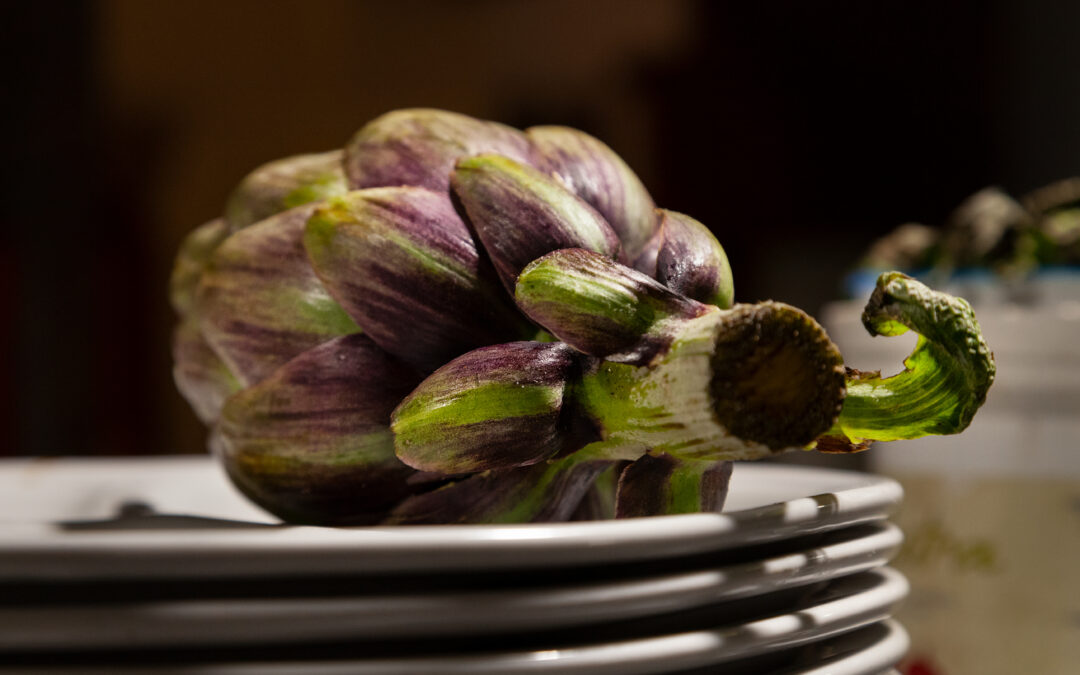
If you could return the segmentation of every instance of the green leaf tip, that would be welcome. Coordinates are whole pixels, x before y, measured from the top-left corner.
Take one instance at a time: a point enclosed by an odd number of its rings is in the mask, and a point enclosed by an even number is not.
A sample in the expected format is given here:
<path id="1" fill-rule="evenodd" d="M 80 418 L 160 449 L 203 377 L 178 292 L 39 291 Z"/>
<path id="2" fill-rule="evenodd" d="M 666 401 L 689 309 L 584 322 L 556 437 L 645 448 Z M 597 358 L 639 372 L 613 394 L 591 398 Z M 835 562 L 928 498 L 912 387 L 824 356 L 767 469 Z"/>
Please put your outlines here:
<path id="1" fill-rule="evenodd" d="M 615 362 L 649 365 L 662 356 L 670 346 L 683 321 L 699 316 L 708 311 L 708 307 L 678 294 L 645 275 L 597 253 L 581 249 L 562 249 L 547 254 L 530 263 L 519 276 L 515 290 L 515 299 L 523 312 L 554 335 L 581 352 Z"/>
<path id="2" fill-rule="evenodd" d="M 867 441 L 886 441 L 910 439 L 932 434 L 955 434 L 966 428 L 985 399 L 996 373 L 994 358 L 985 341 L 972 309 L 966 300 L 933 290 L 900 272 L 886 272 L 880 276 L 861 318 L 870 335 L 896 336 L 911 330 L 919 335 L 915 350 L 904 360 L 905 370 L 895 375 L 883 378 L 877 373 L 850 372 L 847 396 L 837 425 L 824 441 L 822 449 L 836 450 L 837 441 L 865 445 Z"/>
<path id="3" fill-rule="evenodd" d="M 567 248 L 589 249 L 611 258 L 619 257 L 620 243 L 616 233 L 596 210 L 568 189 L 562 182 L 532 167 L 498 155 L 478 155 L 459 161 L 451 177 L 451 187 L 507 289 L 512 291 L 518 275 L 527 264 L 550 251 Z"/>
<path id="4" fill-rule="evenodd" d="M 230 195 L 225 210 L 225 218 L 232 232 L 245 228 L 280 212 L 313 202 L 322 200 L 344 193 L 347 189 L 343 165 L 344 152 L 340 149 L 328 152 L 293 156 L 273 161 L 259 167 L 246 176 Z"/>

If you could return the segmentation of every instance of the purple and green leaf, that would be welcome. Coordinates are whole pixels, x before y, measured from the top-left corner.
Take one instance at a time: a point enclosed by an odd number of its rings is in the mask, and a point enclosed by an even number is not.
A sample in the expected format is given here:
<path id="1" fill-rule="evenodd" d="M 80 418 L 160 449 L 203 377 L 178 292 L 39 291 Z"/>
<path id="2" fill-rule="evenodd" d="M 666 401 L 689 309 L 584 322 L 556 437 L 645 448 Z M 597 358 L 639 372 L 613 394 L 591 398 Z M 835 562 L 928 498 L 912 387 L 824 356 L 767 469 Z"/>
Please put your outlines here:
<path id="1" fill-rule="evenodd" d="M 721 512 L 725 500 L 732 471 L 732 463 L 728 461 L 699 461 L 679 459 L 667 454 L 646 455 L 628 465 L 620 474 L 616 499 L 616 518 L 624 518 L 702 512 Z"/>
<path id="2" fill-rule="evenodd" d="M 507 289 L 512 292 L 518 275 L 527 264 L 550 251 L 567 248 L 585 248 L 610 258 L 619 257 L 620 245 L 617 235 L 599 213 L 555 179 L 531 167 L 498 155 L 482 155 L 460 160 L 451 176 L 451 186 Z"/>
<path id="3" fill-rule="evenodd" d="M 559 522 L 568 520 L 578 513 L 583 501 L 590 493 L 599 477 L 625 461 L 624 450 L 599 441 L 565 457 L 522 468 L 479 473 L 441 487 L 433 491 L 408 498 L 397 507 L 387 522 L 393 524 Z M 637 449 L 631 449 L 632 457 L 640 453 Z"/>
<path id="4" fill-rule="evenodd" d="M 650 365 L 665 353 L 681 329 L 681 323 L 710 311 L 706 306 L 676 293 L 643 274 L 591 251 L 571 248 L 551 252 L 530 263 L 519 275 L 514 297 L 523 312 L 558 338 L 584 353 L 611 361 L 636 365 Z"/>
<path id="5" fill-rule="evenodd" d="M 710 231 L 702 224 L 689 216 L 666 210 L 660 210 L 662 242 L 657 252 L 655 277 L 658 281 L 673 290 L 692 299 L 725 309 L 732 307 L 734 295 L 732 272 L 724 250 Z"/>
<path id="6" fill-rule="evenodd" d="M 578 130 L 560 126 L 540 126 L 527 129 L 526 133 L 535 150 L 537 168 L 550 174 L 555 174 L 574 193 L 597 210 L 611 226 L 619 237 L 628 260 L 634 260 L 639 256 L 657 229 L 655 205 L 642 182 L 624 161 L 603 142 Z"/>
<path id="7" fill-rule="evenodd" d="M 383 349 L 429 372 L 459 355 L 479 346 L 524 338 L 532 330 L 509 301 L 494 274 L 479 253 L 472 235 L 452 206 L 447 195 L 418 187 L 360 189 L 331 200 L 316 210 L 305 228 L 304 243 L 313 268 L 329 291 L 356 322 Z"/>
<path id="8" fill-rule="evenodd" d="M 278 214 L 233 234 L 216 249 L 203 275 L 197 291 L 195 306 L 205 338 L 243 384 L 250 385 L 260 381 L 297 355 L 332 338 L 361 330 L 328 293 L 311 268 L 302 240 L 305 224 L 316 205 L 306 205 Z"/>
<path id="9" fill-rule="evenodd" d="M 419 372 L 383 351 L 365 335 L 355 334 L 331 340 L 297 356 L 261 382 L 234 395 L 226 403 L 217 426 L 219 452 L 234 483 L 257 504 L 288 521 L 327 524 L 374 523 L 414 489 L 406 482 L 414 472 L 396 458 L 389 424 L 391 410 L 421 379 Z"/>
<path id="10" fill-rule="evenodd" d="M 205 223 L 188 234 L 182 242 L 175 260 L 169 283 L 169 295 L 171 304 L 179 316 L 183 317 L 189 312 L 194 302 L 199 281 L 214 251 L 229 234 L 228 224 L 220 218 Z"/>
<path id="11" fill-rule="evenodd" d="M 392 421 L 397 453 L 401 460 L 416 469 L 451 474 L 507 469 L 535 464 L 551 457 L 564 448 L 568 430 L 563 418 L 564 392 L 577 367 L 575 352 L 563 343 L 515 342 L 476 349 L 450 362 L 425 379 L 394 411 Z"/>
<path id="12" fill-rule="evenodd" d="M 188 402 L 200 420 L 207 424 L 215 423 L 226 399 L 241 388 L 240 383 L 202 335 L 197 316 L 189 315 L 181 319 L 174 333 L 172 346 L 174 382 L 182 395 Z"/>
<path id="13" fill-rule="evenodd" d="M 269 162 L 247 175 L 229 197 L 225 210 L 225 218 L 231 231 L 235 232 L 283 211 L 344 193 L 347 189 L 343 166 L 344 152 L 339 150 L 322 153 L 299 155 Z"/>
<path id="14" fill-rule="evenodd" d="M 446 193 L 455 163 L 462 158 L 485 153 L 493 153 L 521 162 L 529 162 L 532 151 L 528 140 L 522 131 L 500 124 L 481 120 L 456 113 L 432 109 L 407 109 L 389 112 L 367 124 L 354 135 L 347 145 L 345 163 L 349 184 L 354 189 L 405 185 L 423 187 Z"/>

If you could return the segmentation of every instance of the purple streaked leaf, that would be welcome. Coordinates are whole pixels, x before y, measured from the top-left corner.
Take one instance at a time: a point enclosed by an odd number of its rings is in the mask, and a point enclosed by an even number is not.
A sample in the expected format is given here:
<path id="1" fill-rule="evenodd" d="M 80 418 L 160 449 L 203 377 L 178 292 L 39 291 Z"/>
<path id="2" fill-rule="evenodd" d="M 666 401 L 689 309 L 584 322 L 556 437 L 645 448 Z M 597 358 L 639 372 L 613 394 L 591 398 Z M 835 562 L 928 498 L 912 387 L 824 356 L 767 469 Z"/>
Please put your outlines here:
<path id="1" fill-rule="evenodd" d="M 681 322 L 701 315 L 708 310 L 706 306 L 676 293 L 643 274 L 596 253 L 580 249 L 563 249 L 549 253 L 528 265 L 518 279 L 515 298 L 522 311 L 557 337 L 581 352 L 610 361 L 638 365 L 649 365 L 666 352 L 678 330 Z"/>
<path id="2" fill-rule="evenodd" d="M 231 235 L 215 251 L 203 275 L 197 293 L 195 308 L 202 322 L 203 335 L 242 383 L 249 385 L 261 380 L 295 356 L 332 338 L 360 331 L 357 326 L 327 292 L 311 268 L 301 240 L 306 221 L 315 208 L 313 204 L 291 209 Z"/>
<path id="3" fill-rule="evenodd" d="M 623 460 L 607 456 L 603 443 L 596 443 L 560 459 L 522 468 L 476 474 L 426 493 L 409 497 L 397 507 L 386 522 L 392 524 L 563 522 L 579 516 L 582 502 L 589 494 L 597 478 Z M 593 450 L 594 446 L 601 446 L 597 452 Z"/>
<path id="4" fill-rule="evenodd" d="M 360 129 L 347 144 L 345 164 L 349 183 L 353 189 L 405 185 L 424 187 L 441 192 L 447 191 L 450 175 L 458 159 L 479 154 L 494 153 L 523 162 L 530 161 L 531 148 L 527 138 L 521 131 L 498 123 L 480 120 L 460 114 L 434 109 L 403 109 L 382 115 Z"/>
<path id="5" fill-rule="evenodd" d="M 478 346 L 520 339 L 534 329 L 518 314 L 479 252 L 469 229 L 455 211 L 447 195 L 415 186 L 358 190 L 332 200 L 315 211 L 306 228 L 304 242 L 313 267 L 329 291 L 356 322 L 383 349 L 430 372 L 447 361 Z"/>
<path id="6" fill-rule="evenodd" d="M 614 259 L 620 254 L 620 244 L 616 233 L 597 211 L 555 179 L 533 168 L 498 155 L 481 155 L 459 161 L 451 179 L 451 185 L 507 289 L 512 291 L 518 275 L 527 264 L 550 251 L 566 248 L 584 248 Z"/>
<path id="7" fill-rule="evenodd" d="M 663 242 L 663 230 L 660 227 L 649 240 L 641 252 L 632 262 L 632 267 L 638 271 L 643 273 L 652 278 L 656 278 L 657 264 L 657 259 L 660 248 Z"/>
<path id="8" fill-rule="evenodd" d="M 202 335 L 197 317 L 188 314 L 177 326 L 173 336 L 172 351 L 174 363 L 173 375 L 177 388 L 201 420 L 208 425 L 216 421 L 225 400 L 240 389 L 241 385 L 222 360 L 213 350 Z"/>
<path id="9" fill-rule="evenodd" d="M 724 309 L 732 307 L 734 294 L 731 268 L 723 248 L 710 231 L 702 224 L 689 216 L 666 210 L 660 210 L 662 242 L 657 253 L 655 277 L 664 285 L 681 294 L 704 303 L 715 305 Z"/>
<path id="10" fill-rule="evenodd" d="M 564 391 L 577 366 L 575 352 L 564 343 L 515 342 L 480 348 L 451 361 L 424 380 L 394 411 L 392 425 L 398 457 L 416 469 L 452 474 L 510 468 L 534 464 L 550 458 L 562 449 L 568 437 L 568 426 L 562 419 Z"/>
<path id="11" fill-rule="evenodd" d="M 526 133 L 534 147 L 537 167 L 546 172 L 556 174 L 571 191 L 595 208 L 613 228 L 621 240 L 627 259 L 633 260 L 638 257 L 657 228 L 654 203 L 641 181 L 625 162 L 609 147 L 596 138 L 575 129 L 559 126 L 540 126 L 527 129 Z"/>
<path id="12" fill-rule="evenodd" d="M 231 230 L 235 232 L 283 211 L 312 202 L 323 200 L 347 191 L 343 165 L 344 153 L 341 149 L 322 153 L 305 154 L 272 161 L 259 167 L 245 177 L 229 197 L 226 205 L 225 218 Z"/>
<path id="13" fill-rule="evenodd" d="M 201 225 L 186 236 L 179 249 L 170 278 L 169 292 L 170 302 L 179 316 L 185 316 L 190 310 L 194 302 L 195 293 L 202 274 L 212 254 L 229 233 L 228 225 L 223 219 L 219 218 Z"/>
<path id="14" fill-rule="evenodd" d="M 721 512 L 726 497 L 733 464 L 728 461 L 698 461 L 675 458 L 667 454 L 646 455 L 628 465 L 620 474 L 616 499 L 616 518 L 644 517 L 671 514 L 706 512 Z"/>
<path id="15" fill-rule="evenodd" d="M 297 356 L 260 383 L 238 393 L 226 402 L 218 424 L 219 450 L 229 474 L 239 488 L 262 507 L 290 522 L 349 524 L 377 522 L 387 510 L 413 491 L 406 481 L 414 472 L 395 458 L 389 422 L 392 409 L 422 378 L 415 370 L 380 349 L 366 335 L 356 334 L 331 340 Z"/>

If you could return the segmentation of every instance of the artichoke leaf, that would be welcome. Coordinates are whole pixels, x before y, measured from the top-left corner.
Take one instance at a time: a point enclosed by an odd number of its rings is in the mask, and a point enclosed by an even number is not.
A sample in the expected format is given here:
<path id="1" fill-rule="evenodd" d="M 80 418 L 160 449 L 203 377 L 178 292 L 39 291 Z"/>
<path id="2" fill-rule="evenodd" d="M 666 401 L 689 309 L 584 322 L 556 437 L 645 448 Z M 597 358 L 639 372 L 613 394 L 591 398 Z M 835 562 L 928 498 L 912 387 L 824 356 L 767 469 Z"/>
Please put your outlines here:
<path id="1" fill-rule="evenodd" d="M 512 293 L 517 276 L 526 265 L 541 256 L 557 249 L 580 248 L 591 250 L 610 258 L 617 258 L 620 252 L 620 242 L 615 232 L 600 214 L 556 179 L 534 168 L 497 155 L 482 155 L 459 160 L 451 178 L 451 186 L 506 288 Z"/>
<path id="2" fill-rule="evenodd" d="M 733 466 L 731 461 L 701 461 L 678 459 L 666 453 L 648 454 L 625 467 L 619 477 L 616 501 L 616 518 L 622 518 L 704 512 L 721 512 L 726 497 Z"/>
<path id="3" fill-rule="evenodd" d="M 590 444 L 567 456 L 522 468 L 479 473 L 420 495 L 412 496 L 401 503 L 386 522 L 394 524 L 562 522 L 580 513 L 582 502 L 591 492 L 596 481 L 614 466 L 640 455 L 643 448 L 601 441 Z"/>
<path id="4" fill-rule="evenodd" d="M 295 356 L 332 338 L 361 330 L 329 294 L 311 269 L 302 241 L 305 224 L 316 206 L 305 205 L 271 217 L 232 235 L 217 248 L 202 276 L 196 295 L 195 310 L 200 318 L 203 335 L 243 384 L 250 385 L 262 380 Z"/>
<path id="5" fill-rule="evenodd" d="M 429 372 L 464 352 L 483 345 L 524 338 L 532 330 L 509 301 L 494 273 L 480 254 L 468 228 L 455 211 L 447 195 L 419 187 L 392 187 L 357 190 L 329 201 L 315 210 L 306 227 L 304 244 L 312 266 L 328 290 L 356 322 L 381 348 Z"/>
<path id="6" fill-rule="evenodd" d="M 199 327 L 197 316 L 189 315 L 181 319 L 174 332 L 172 347 L 174 364 L 173 377 L 179 391 L 188 402 L 199 419 L 208 425 L 216 421 L 225 400 L 242 387 L 227 366 L 205 340 Z"/>
<path id="7" fill-rule="evenodd" d="M 440 192 L 448 191 L 450 175 L 457 160 L 478 154 L 495 153 L 520 162 L 528 162 L 531 155 L 530 144 L 523 132 L 508 126 L 442 110 L 417 108 L 393 111 L 380 116 L 360 129 L 347 144 L 345 164 L 350 186 L 354 189 L 405 185 L 424 187 Z"/>
<path id="8" fill-rule="evenodd" d="M 915 348 L 905 360 L 903 372 L 883 378 L 879 373 L 850 372 L 846 397 L 836 425 L 818 443 L 818 448 L 825 451 L 859 450 L 868 446 L 869 442 L 911 439 L 932 434 L 955 434 L 966 428 L 985 399 L 996 373 L 996 366 L 971 307 L 964 299 L 935 291 L 898 271 L 881 274 L 862 316 L 864 326 L 872 336 L 896 336 L 911 330 L 919 335 Z"/>
<path id="9" fill-rule="evenodd" d="M 217 426 L 218 451 L 230 477 L 241 490 L 262 507 L 290 522 L 348 524 L 376 522 L 394 505 L 413 491 L 406 480 L 415 472 L 396 458 L 389 426 L 391 409 L 422 379 L 417 371 L 381 350 L 368 336 L 356 334 L 330 340 L 295 357 L 261 382 L 232 396 L 226 403 Z"/>
<path id="10" fill-rule="evenodd" d="M 515 299 L 523 312 L 558 338 L 581 352 L 610 361 L 642 366 L 652 364 L 666 353 L 685 321 L 706 313 L 707 307 L 670 290 L 647 276 L 597 253 L 581 249 L 562 249 L 547 254 L 530 263 L 519 276 L 515 291 Z"/>
<path id="11" fill-rule="evenodd" d="M 259 167 L 245 177 L 229 196 L 225 210 L 225 218 L 231 231 L 235 232 L 283 211 L 316 201 L 320 201 L 347 191 L 343 165 L 344 153 L 341 149 L 329 152 L 298 155 L 273 161 Z"/>
<path id="12" fill-rule="evenodd" d="M 641 181 L 625 162 L 608 146 L 594 137 L 575 129 L 559 126 L 537 126 L 525 130 L 536 154 L 535 165 L 541 170 L 556 175 L 574 193 L 598 211 L 615 231 L 621 241 L 627 258 L 632 260 L 639 256 L 657 229 L 655 204 Z"/>
<path id="13" fill-rule="evenodd" d="M 724 250 L 713 234 L 700 222 L 686 215 L 666 210 L 660 210 L 660 229 L 662 242 L 657 253 L 656 266 L 656 279 L 669 288 L 690 298 L 725 309 L 732 307 L 734 296 L 732 272 Z"/>
<path id="14" fill-rule="evenodd" d="M 195 295 L 199 281 L 214 251 L 229 234 L 228 225 L 224 219 L 219 218 L 203 224 L 188 234 L 182 242 L 175 260 L 169 283 L 169 296 L 171 304 L 179 316 L 183 317 L 189 313 L 195 301 Z"/>
<path id="15" fill-rule="evenodd" d="M 508 469 L 542 462 L 560 451 L 568 437 L 563 415 L 564 391 L 576 368 L 575 352 L 563 343 L 516 342 L 480 348 L 455 359 L 425 379 L 393 412 L 392 421 L 397 454 L 407 464 L 417 469 L 452 474 Z"/>

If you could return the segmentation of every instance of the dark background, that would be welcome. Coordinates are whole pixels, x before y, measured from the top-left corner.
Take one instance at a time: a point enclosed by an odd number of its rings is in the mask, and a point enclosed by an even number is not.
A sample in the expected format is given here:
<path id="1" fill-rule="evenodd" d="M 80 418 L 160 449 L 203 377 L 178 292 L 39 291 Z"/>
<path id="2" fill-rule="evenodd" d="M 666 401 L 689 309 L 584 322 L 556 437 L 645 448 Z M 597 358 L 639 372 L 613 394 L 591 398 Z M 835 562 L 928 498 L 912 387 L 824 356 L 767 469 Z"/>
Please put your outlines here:
<path id="1" fill-rule="evenodd" d="M 165 293 L 173 254 L 184 233 L 218 214 L 228 190 L 250 169 L 274 157 L 338 147 L 362 124 L 386 110 L 409 106 L 442 107 L 519 126 L 552 122 L 577 126 L 605 140 L 639 172 L 659 205 L 691 214 L 712 227 L 730 255 L 740 301 L 775 298 L 815 312 L 840 294 L 842 274 L 870 241 L 903 221 L 940 222 L 959 200 L 986 184 L 999 184 L 1014 194 L 1080 171 L 1080 2 L 695 2 L 688 0 L 488 0 L 372 2 L 235 0 L 38 2 L 3 4 L 3 197 L 0 209 L 0 454 L 116 454 L 202 452 L 204 432 L 171 383 L 169 340 L 173 320 Z"/>

